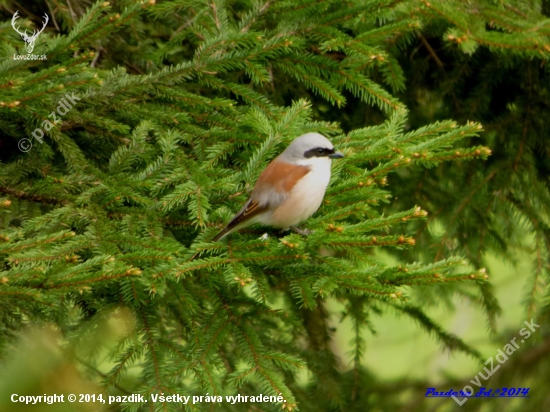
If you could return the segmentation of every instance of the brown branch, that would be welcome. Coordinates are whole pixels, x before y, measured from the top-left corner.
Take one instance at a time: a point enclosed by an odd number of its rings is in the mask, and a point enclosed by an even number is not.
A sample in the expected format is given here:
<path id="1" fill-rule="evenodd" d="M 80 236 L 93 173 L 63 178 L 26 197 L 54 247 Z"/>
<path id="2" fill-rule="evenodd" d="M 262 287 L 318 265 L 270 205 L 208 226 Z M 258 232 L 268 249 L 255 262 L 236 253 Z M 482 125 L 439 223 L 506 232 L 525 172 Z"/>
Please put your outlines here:
<path id="1" fill-rule="evenodd" d="M 68 200 L 54 198 L 41 195 L 25 193 L 24 191 L 12 188 L 5 186 L 0 186 L 0 193 L 11 195 L 19 199 L 34 202 L 56 205 L 65 205 L 70 204 Z"/>
<path id="2" fill-rule="evenodd" d="M 444 66 L 443 62 L 440 60 L 435 51 L 421 33 L 420 31 L 416 31 L 417 36 L 418 36 L 428 51 L 431 56 L 440 68 L 443 68 Z"/>

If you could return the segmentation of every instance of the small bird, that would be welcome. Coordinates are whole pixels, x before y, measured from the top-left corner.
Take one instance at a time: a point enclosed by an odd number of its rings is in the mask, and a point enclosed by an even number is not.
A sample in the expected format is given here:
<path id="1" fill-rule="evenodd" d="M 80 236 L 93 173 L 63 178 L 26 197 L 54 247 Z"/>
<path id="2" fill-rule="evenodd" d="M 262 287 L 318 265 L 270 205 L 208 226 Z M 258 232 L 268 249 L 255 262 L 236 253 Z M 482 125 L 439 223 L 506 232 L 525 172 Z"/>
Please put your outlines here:
<path id="1" fill-rule="evenodd" d="M 276 158 L 271 162 L 261 174 L 256 183 L 249 199 L 242 208 L 220 233 L 211 240 L 217 241 L 233 232 L 256 223 L 277 228 L 286 229 L 290 228 L 299 233 L 304 234 L 309 233 L 294 227 L 315 213 L 320 206 L 330 179 L 332 159 L 344 158 L 343 153 L 336 152 L 330 141 L 319 133 L 307 133 L 297 138 Z"/>

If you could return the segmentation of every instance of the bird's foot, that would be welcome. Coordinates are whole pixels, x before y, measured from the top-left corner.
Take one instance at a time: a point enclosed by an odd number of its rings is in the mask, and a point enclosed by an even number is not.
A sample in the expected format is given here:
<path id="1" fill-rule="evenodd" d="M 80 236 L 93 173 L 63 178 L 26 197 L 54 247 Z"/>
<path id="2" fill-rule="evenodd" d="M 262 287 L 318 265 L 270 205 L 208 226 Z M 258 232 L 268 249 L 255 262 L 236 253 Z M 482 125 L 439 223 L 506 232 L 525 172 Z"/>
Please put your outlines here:
<path id="1" fill-rule="evenodd" d="M 290 226 L 290 229 L 295 232 L 301 235 L 306 236 L 310 235 L 311 234 L 315 232 L 312 230 L 305 229 L 301 229 L 297 227 L 293 226 Z"/>
<path id="2" fill-rule="evenodd" d="M 265 233 L 259 238 L 258 239 L 263 241 L 267 241 L 268 237 L 268 233 L 267 232 Z"/>

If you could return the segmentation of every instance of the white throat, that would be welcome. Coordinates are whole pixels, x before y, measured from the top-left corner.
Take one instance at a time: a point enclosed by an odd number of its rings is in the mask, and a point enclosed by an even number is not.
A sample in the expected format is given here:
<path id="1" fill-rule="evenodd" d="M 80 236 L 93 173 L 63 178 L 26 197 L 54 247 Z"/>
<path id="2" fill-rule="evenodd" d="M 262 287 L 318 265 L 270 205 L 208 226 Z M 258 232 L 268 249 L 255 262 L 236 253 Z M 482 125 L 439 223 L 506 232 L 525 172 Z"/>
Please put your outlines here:
<path id="1" fill-rule="evenodd" d="M 312 172 L 317 172 L 328 171 L 330 177 L 331 162 L 332 163 L 331 159 L 325 156 L 326 157 L 315 157 L 300 159 L 297 164 L 310 167 Z"/>

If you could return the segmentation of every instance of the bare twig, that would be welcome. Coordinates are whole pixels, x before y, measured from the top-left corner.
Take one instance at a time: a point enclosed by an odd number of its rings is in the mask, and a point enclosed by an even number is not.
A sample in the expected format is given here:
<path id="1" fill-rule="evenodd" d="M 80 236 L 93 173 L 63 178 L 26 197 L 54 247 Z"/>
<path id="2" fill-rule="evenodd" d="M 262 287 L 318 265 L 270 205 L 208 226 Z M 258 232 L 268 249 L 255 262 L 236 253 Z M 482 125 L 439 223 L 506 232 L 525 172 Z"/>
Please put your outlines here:
<path id="1" fill-rule="evenodd" d="M 60 31 L 60 29 L 57 23 L 55 16 L 54 11 L 51 7 L 48 1 L 46 1 L 46 3 L 51 14 L 54 25 L 56 28 L 59 33 Z"/>
<path id="2" fill-rule="evenodd" d="M 93 60 L 92 61 L 90 65 L 90 67 L 95 67 L 96 64 L 100 56 L 101 52 L 103 49 L 100 45 L 97 50 Z"/>
<path id="3" fill-rule="evenodd" d="M 417 36 L 418 36 L 428 51 L 431 56 L 440 68 L 443 68 L 444 65 L 442 61 L 440 60 L 435 51 L 428 42 L 419 31 L 416 31 Z"/>

